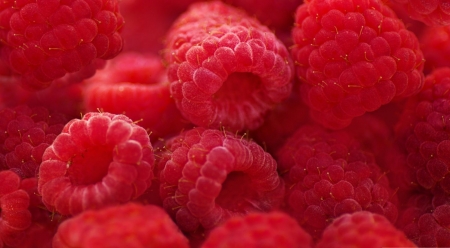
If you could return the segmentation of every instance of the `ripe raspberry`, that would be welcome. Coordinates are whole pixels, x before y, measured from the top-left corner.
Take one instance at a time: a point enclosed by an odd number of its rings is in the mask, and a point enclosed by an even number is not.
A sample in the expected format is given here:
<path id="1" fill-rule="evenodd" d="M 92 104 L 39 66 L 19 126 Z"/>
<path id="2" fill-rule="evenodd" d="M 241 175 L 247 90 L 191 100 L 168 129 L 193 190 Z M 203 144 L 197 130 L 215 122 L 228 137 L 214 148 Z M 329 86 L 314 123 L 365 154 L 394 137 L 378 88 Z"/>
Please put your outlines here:
<path id="1" fill-rule="evenodd" d="M 213 229 L 202 246 L 202 248 L 228 247 L 243 248 L 269 248 L 273 247 L 286 248 L 308 248 L 312 247 L 312 237 L 302 229 L 295 220 L 286 214 L 281 212 L 270 212 L 268 213 L 250 213 L 244 216 L 237 216 L 229 219 L 221 225 Z"/>
<path id="2" fill-rule="evenodd" d="M 318 239 L 325 228 L 333 219 L 343 214 L 364 210 L 384 215 L 393 223 L 397 217 L 397 203 L 386 177 L 375 162 L 371 153 L 363 151 L 357 141 L 344 131 L 327 131 L 317 125 L 304 125 L 290 138 L 278 152 L 278 168 L 286 185 L 286 211 L 293 215 L 305 229 L 312 235 L 314 239 Z"/>
<path id="3" fill-rule="evenodd" d="M 446 25 L 450 25 L 450 7 L 447 0 L 429 0 L 425 1 L 417 0 L 393 0 L 391 1 L 402 5 L 404 9 L 406 9 L 412 19 L 418 20 L 430 26 Z"/>
<path id="4" fill-rule="evenodd" d="M 427 189 L 432 189 L 439 185 L 445 192 L 450 193 L 450 134 L 449 130 L 450 116 L 450 68 L 445 68 L 437 69 L 426 77 L 423 90 L 417 95 L 408 99 L 403 112 L 396 126 L 396 134 L 399 146 L 407 157 L 406 163 L 410 169 L 415 173 L 417 181 L 421 186 Z"/>
<path id="5" fill-rule="evenodd" d="M 415 94 L 420 90 L 423 84 L 423 56 L 416 36 L 405 28 L 404 24 L 397 18 L 391 9 L 378 0 L 355 0 L 343 1 L 333 0 L 329 1 L 311 0 L 298 7 L 296 14 L 296 24 L 292 31 L 293 40 L 295 44 L 292 50 L 292 55 L 297 66 L 297 76 L 302 82 L 300 89 L 303 100 L 311 109 L 311 115 L 314 120 L 331 129 L 340 129 L 349 125 L 353 118 L 375 110 L 395 99 L 405 98 Z"/>
<path id="6" fill-rule="evenodd" d="M 8 171 L 0 171 L 0 247 L 8 246 L 9 247 L 16 247 L 22 242 L 25 234 L 25 230 L 31 225 L 31 214 L 28 209 L 30 202 L 30 198 L 26 191 L 19 189 L 21 180 L 18 175 L 11 171 L 7 170 Z"/>
<path id="7" fill-rule="evenodd" d="M 42 196 L 43 202 L 50 211 L 56 211 L 63 215 L 74 215 L 88 209 L 97 209 L 108 205 L 124 203 L 139 196 L 150 186 L 153 175 L 152 171 L 154 162 L 153 149 L 146 131 L 141 127 L 135 124 L 126 116 L 107 113 L 97 113 L 91 112 L 84 115 L 82 119 L 75 119 L 66 124 L 62 132 L 45 151 L 39 171 L 38 191 Z"/>
<path id="8" fill-rule="evenodd" d="M 242 215 L 255 211 L 267 211 L 277 208 L 280 204 L 284 195 L 284 185 L 276 172 L 276 161 L 258 145 L 241 137 L 229 132 L 202 128 L 196 128 L 184 132 L 167 142 L 166 147 L 167 151 L 162 155 L 162 159 L 159 163 L 163 165 L 160 175 L 160 194 L 163 200 L 163 206 L 174 218 L 180 229 L 188 233 L 202 233 L 210 230 L 230 217 Z"/>
<path id="9" fill-rule="evenodd" d="M 267 27 L 263 26 L 255 19 L 248 16 L 243 12 L 218 1 L 194 3 L 173 25 L 167 36 L 165 58 L 169 66 L 168 76 L 171 83 L 171 91 L 178 107 L 183 115 L 195 125 L 211 128 L 224 128 L 234 130 L 254 129 L 262 124 L 264 113 L 289 96 L 291 91 L 293 71 L 293 66 L 286 48 Z"/>
<path id="10" fill-rule="evenodd" d="M 37 175 L 38 170 L 44 150 L 52 143 L 55 138 L 61 131 L 66 122 L 66 117 L 57 113 L 50 113 L 45 107 L 35 107 L 31 108 L 25 105 L 21 105 L 14 108 L 4 108 L 0 110 L 0 170 L 10 169 L 18 174 L 22 178 L 31 178 Z"/>
<path id="11" fill-rule="evenodd" d="M 441 67 L 450 67 L 450 48 L 448 45 L 450 41 L 450 26 L 434 26 L 430 27 L 426 27 L 420 37 L 421 48 L 423 52 L 425 59 L 425 71 L 426 75 L 431 72 L 435 69 Z"/>
<path id="12" fill-rule="evenodd" d="M 450 246 L 450 231 L 447 229 L 450 224 L 450 199 L 447 194 L 442 202 L 442 198 L 437 197 L 427 193 L 417 193 L 410 198 L 405 208 L 400 214 L 397 226 L 406 233 L 407 237 L 413 241 L 418 247 L 446 247 Z"/>
<path id="13" fill-rule="evenodd" d="M 137 248 L 154 247 L 179 247 L 181 248 L 188 247 L 188 241 L 179 230 L 170 218 L 168 214 L 161 208 L 153 205 L 142 205 L 134 203 L 129 203 L 119 206 L 112 206 L 98 210 L 89 210 L 84 212 L 61 223 L 52 243 L 54 248 L 89 247 L 133 247 Z"/>
<path id="14" fill-rule="evenodd" d="M 0 37 L 4 44 L 2 48 L 3 59 L 7 61 L 14 72 L 20 75 L 22 85 L 27 88 L 40 89 L 48 87 L 53 81 L 62 77 L 68 73 L 78 72 L 92 65 L 95 59 L 110 59 L 117 55 L 122 49 L 122 39 L 119 32 L 124 22 L 118 10 L 117 0 L 72 0 L 68 1 L 50 0 L 33 0 L 15 1 L 9 0 L 1 2 L 0 9 L 0 25 L 2 29 Z"/>
<path id="15" fill-rule="evenodd" d="M 134 120 L 140 120 L 137 124 L 145 128 L 151 135 L 152 140 L 176 133 L 186 127 L 188 122 L 183 119 L 170 94 L 170 88 L 165 75 L 165 70 L 159 58 L 153 55 L 144 55 L 129 52 L 121 54 L 117 57 L 103 70 L 98 73 L 92 78 L 85 81 L 84 100 L 87 111 L 95 111 L 99 109 L 110 113 L 123 114 Z"/>
<path id="16" fill-rule="evenodd" d="M 381 215 L 365 211 L 362 211 L 349 214 L 345 214 L 337 218 L 325 229 L 322 237 L 315 247 L 318 248 L 330 248 L 353 247 L 365 247 L 369 248 L 390 247 L 416 247 L 413 242 L 408 239 L 403 232 L 398 229 L 387 219 Z"/>

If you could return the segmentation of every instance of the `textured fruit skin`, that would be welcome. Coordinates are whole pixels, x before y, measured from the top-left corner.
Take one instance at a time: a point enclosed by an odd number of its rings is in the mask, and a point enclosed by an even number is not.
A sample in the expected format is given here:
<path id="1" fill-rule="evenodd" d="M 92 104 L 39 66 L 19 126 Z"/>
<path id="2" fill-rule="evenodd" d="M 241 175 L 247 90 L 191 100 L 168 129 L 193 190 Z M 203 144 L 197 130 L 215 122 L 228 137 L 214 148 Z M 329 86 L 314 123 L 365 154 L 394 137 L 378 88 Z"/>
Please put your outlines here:
<path id="1" fill-rule="evenodd" d="M 303 228 L 310 233 L 316 241 L 326 226 L 330 224 L 333 219 L 343 214 L 365 210 L 386 216 L 393 224 L 396 220 L 398 214 L 396 198 L 393 191 L 389 185 L 388 179 L 375 162 L 372 154 L 361 149 L 361 145 L 345 131 L 329 131 L 318 125 L 304 125 L 296 131 L 278 152 L 277 157 L 279 171 L 282 176 L 286 186 L 285 210 L 297 219 Z"/>
<path id="2" fill-rule="evenodd" d="M 395 227 L 388 219 L 381 215 L 365 211 L 362 211 L 349 214 L 345 214 L 337 218 L 325 229 L 322 237 L 315 247 L 320 248 L 360 247 L 376 248 L 383 247 L 417 247 L 413 242 L 409 240 L 403 232 Z"/>
<path id="3" fill-rule="evenodd" d="M 406 203 L 404 209 L 400 212 L 399 219 L 396 225 L 406 234 L 408 238 L 414 242 L 418 247 L 448 247 L 450 244 L 450 231 L 448 230 L 449 222 L 450 204 L 448 194 L 434 195 L 429 192 L 420 192 L 411 196 Z"/>
<path id="4" fill-rule="evenodd" d="M 0 247 L 16 247 L 22 242 L 25 234 L 25 230 L 31 225 L 31 214 L 28 208 L 30 204 L 30 198 L 27 192 L 19 188 L 21 180 L 19 176 L 10 170 L 5 171 L 0 171 L 0 208 L 1 212 L 0 219 Z"/>
<path id="5" fill-rule="evenodd" d="M 182 117 L 170 93 L 170 88 L 167 78 L 165 69 L 159 56 L 148 54 L 141 54 L 133 52 L 127 52 L 119 55 L 93 77 L 84 81 L 84 92 L 83 97 L 85 106 L 87 111 L 95 111 L 99 109 L 103 111 L 118 114 L 123 114 L 134 120 L 151 134 L 151 139 L 156 140 L 178 132 L 184 128 L 187 128 L 189 122 Z"/>
<path id="6" fill-rule="evenodd" d="M 42 161 L 42 156 L 45 150 L 62 130 L 67 120 L 64 115 L 56 113 L 51 113 L 47 108 L 41 107 L 30 107 L 26 105 L 20 105 L 13 108 L 4 108 L 0 109 L 0 170 L 10 169 L 16 173 L 22 178 L 31 178 L 37 176 L 39 166 Z"/>
<path id="7" fill-rule="evenodd" d="M 450 68 L 444 67 L 435 70 L 426 77 L 424 87 L 421 92 L 417 95 L 408 99 L 400 118 L 396 126 L 396 138 L 399 147 L 406 157 L 406 163 L 413 172 L 419 185 L 426 189 L 432 190 L 437 187 L 441 187 L 444 192 L 450 193 L 450 171 L 449 167 L 450 163 L 450 132 L 447 130 L 450 122 L 450 98 L 449 94 L 450 84 Z"/>
<path id="8" fill-rule="evenodd" d="M 268 28 L 262 25 L 255 19 L 248 16 L 242 11 L 218 1 L 195 3 L 173 23 L 172 28 L 168 31 L 164 56 L 169 66 L 168 76 L 171 84 L 171 92 L 180 111 L 188 120 L 198 126 L 213 128 L 219 128 L 224 127 L 233 131 L 249 129 L 254 129 L 262 124 L 264 113 L 289 96 L 292 88 L 293 66 L 287 49 Z"/>
<path id="9" fill-rule="evenodd" d="M 276 211 L 265 213 L 250 213 L 244 216 L 237 216 L 229 219 L 221 225 L 213 229 L 201 247 L 204 248 L 228 247 L 243 248 L 269 248 L 273 247 L 288 248 L 312 248 L 312 239 L 310 235 L 300 227 L 294 219 L 285 213 Z"/>
<path id="10" fill-rule="evenodd" d="M 119 32 L 124 22 L 118 10 L 118 2 L 114 0 L 78 0 L 68 1 L 46 0 L 7 1 L 1 2 L 0 9 L 0 25 L 2 29 L 0 37 L 4 44 L 1 51 L 4 60 L 8 62 L 13 71 L 20 75 L 22 85 L 27 88 L 34 89 L 40 89 L 48 87 L 55 80 L 61 78 L 67 74 L 81 71 L 85 68 L 90 67 L 95 59 L 111 59 L 121 51 L 123 43 Z"/>
<path id="11" fill-rule="evenodd" d="M 74 119 L 66 124 L 61 134 L 57 136 L 52 144 L 45 150 L 39 170 L 38 192 L 42 195 L 43 202 L 50 211 L 55 211 L 63 215 L 74 215 L 88 209 L 97 209 L 106 206 L 128 202 L 142 194 L 152 183 L 154 162 L 153 149 L 147 132 L 141 127 L 135 124 L 126 116 L 107 113 L 101 113 L 89 112 L 80 119 Z"/>
<path id="12" fill-rule="evenodd" d="M 63 248 L 78 247 L 82 248 L 95 247 L 127 247 L 144 248 L 148 247 L 163 248 L 177 247 L 184 248 L 188 248 L 188 240 L 183 235 L 167 213 L 162 208 L 152 205 L 142 205 L 134 203 L 128 203 L 123 205 L 113 206 L 98 210 L 89 210 L 82 213 L 61 223 L 53 240 L 53 248 Z"/>
<path id="13" fill-rule="evenodd" d="M 409 16 L 413 19 L 418 20 L 430 26 L 441 26 L 450 25 L 450 6 L 448 5 L 448 1 L 442 0 L 416 1 L 418 0 L 390 0 L 393 2 L 398 3 L 408 12 Z"/>
<path id="14" fill-rule="evenodd" d="M 232 216 L 237 216 L 256 211 L 269 211 L 280 207 L 284 193 L 284 185 L 277 173 L 275 160 L 257 144 L 233 133 L 211 129 L 195 128 L 186 131 L 168 141 L 165 146 L 166 152 L 162 154 L 158 166 L 161 170 L 160 177 L 160 194 L 163 201 L 163 207 L 170 213 L 181 230 L 190 233 L 208 231 Z"/>
<path id="15" fill-rule="evenodd" d="M 417 93 L 423 85 L 423 56 L 416 36 L 405 28 L 404 24 L 399 20 L 391 9 L 380 1 L 375 0 L 327 1 L 313 0 L 304 3 L 297 8 L 295 25 L 292 31 L 292 37 L 295 43 L 291 52 L 296 67 L 297 77 L 301 80 L 300 91 L 302 98 L 311 109 L 310 113 L 313 119 L 329 129 L 340 129 L 348 126 L 353 118 L 375 110 L 395 99 L 405 98 Z"/>

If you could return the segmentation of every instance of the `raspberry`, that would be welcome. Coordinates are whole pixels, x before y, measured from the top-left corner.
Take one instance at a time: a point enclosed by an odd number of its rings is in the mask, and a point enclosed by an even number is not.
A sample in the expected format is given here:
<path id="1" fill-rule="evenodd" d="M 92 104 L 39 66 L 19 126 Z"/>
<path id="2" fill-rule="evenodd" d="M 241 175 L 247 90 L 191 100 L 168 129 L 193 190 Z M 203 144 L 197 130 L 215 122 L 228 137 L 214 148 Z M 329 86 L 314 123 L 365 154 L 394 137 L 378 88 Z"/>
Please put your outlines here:
<path id="1" fill-rule="evenodd" d="M 88 209 L 97 209 L 108 205 L 124 203 L 139 196 L 150 186 L 153 175 L 152 171 L 154 162 L 153 149 L 146 131 L 141 127 L 135 124 L 126 116 L 107 113 L 97 113 L 91 112 L 84 115 L 82 119 L 75 119 L 66 124 L 61 134 L 57 136 L 52 144 L 45 150 L 39 170 L 38 192 L 42 195 L 43 202 L 50 211 L 56 211 L 63 215 L 74 215 Z"/>
<path id="2" fill-rule="evenodd" d="M 21 180 L 18 175 L 11 171 L 0 171 L 0 208 L 1 212 L 0 219 L 0 245 L 1 247 L 5 246 L 16 247 L 22 242 L 25 234 L 25 230 L 31 225 L 31 214 L 28 209 L 30 202 L 30 198 L 26 191 L 19 189 Z"/>
<path id="3" fill-rule="evenodd" d="M 295 220 L 286 214 L 281 212 L 270 212 L 268 213 L 250 213 L 244 216 L 237 216 L 229 219 L 221 225 L 213 229 L 202 246 L 202 248 L 229 247 L 252 247 L 269 248 L 273 247 L 288 248 L 308 248 L 312 247 L 312 237 L 302 229 Z"/>
<path id="4" fill-rule="evenodd" d="M 426 1 L 414 0 L 392 0 L 392 1 L 400 4 L 406 9 L 412 19 L 418 20 L 430 26 L 446 25 L 450 25 L 450 7 L 447 0 L 430 0 Z"/>
<path id="5" fill-rule="evenodd" d="M 107 112 L 126 115 L 133 120 L 139 120 L 138 124 L 143 127 L 150 133 L 153 140 L 175 133 L 187 126 L 187 121 L 183 119 L 177 108 L 173 99 L 171 98 L 169 85 L 165 76 L 165 71 L 159 57 L 128 52 L 120 55 L 112 61 L 107 67 L 85 82 L 84 99 L 87 111 L 93 111 L 100 109 Z"/>
<path id="6" fill-rule="evenodd" d="M 296 13 L 296 24 L 292 31 L 292 36 L 295 44 L 292 50 L 292 55 L 296 65 L 297 75 L 302 82 L 300 86 L 300 93 L 304 101 L 311 109 L 310 113 L 312 118 L 324 126 L 331 129 L 340 129 L 348 126 L 353 118 L 375 110 L 395 99 L 401 99 L 416 94 L 421 88 L 423 84 L 423 55 L 419 48 L 419 44 L 416 36 L 405 28 L 404 24 L 396 17 L 394 12 L 380 1 L 374 0 L 327 1 L 311 0 L 299 6 Z"/>
<path id="7" fill-rule="evenodd" d="M 286 48 L 267 27 L 263 26 L 255 19 L 249 17 L 245 13 L 218 1 L 193 3 L 188 10 L 177 19 L 167 34 L 165 58 L 169 66 L 168 76 L 171 83 L 171 91 L 178 107 L 183 115 L 190 121 L 196 125 L 211 128 L 219 128 L 224 127 L 233 131 L 237 130 L 254 129 L 262 124 L 264 114 L 275 105 L 288 97 L 292 87 L 293 65 Z"/>
<path id="8" fill-rule="evenodd" d="M 433 26 L 431 27 L 426 27 L 420 37 L 421 48 L 423 52 L 425 59 L 425 71 L 426 75 L 430 73 L 435 69 L 441 67 L 450 67 L 450 49 L 447 44 L 450 42 L 450 26 Z"/>
<path id="9" fill-rule="evenodd" d="M 123 19 L 118 10 L 118 4 L 116 0 L 73 0 L 69 1 L 47 0 L 25 0 L 23 1 L 4 1 L 0 7 L 0 24 L 3 28 L 0 37 L 4 42 L 2 49 L 3 59 L 8 62 L 13 71 L 20 76 L 20 81 L 25 88 L 39 89 L 46 88 L 55 80 L 61 78 L 68 73 L 78 72 L 91 65 L 95 59 L 110 59 L 117 55 L 122 49 L 122 39 L 119 32 L 123 24 Z"/>
<path id="10" fill-rule="evenodd" d="M 447 193 L 442 203 L 440 198 L 427 193 L 418 193 L 412 196 L 408 201 L 405 208 L 401 213 L 397 224 L 401 230 L 405 232 L 408 238 L 412 240 L 418 247 L 446 247 L 450 246 L 450 231 L 447 229 L 450 224 L 450 200 Z"/>
<path id="11" fill-rule="evenodd" d="M 328 248 L 351 247 L 365 247 L 369 248 L 390 247 L 416 247 L 413 242 L 408 239 L 403 232 L 398 229 L 387 219 L 381 215 L 365 211 L 361 211 L 350 214 L 345 214 L 335 219 L 325 230 L 322 237 L 315 247 L 318 248 Z"/>
<path id="12" fill-rule="evenodd" d="M 21 105 L 14 108 L 4 108 L 0 110 L 0 170 L 9 169 L 17 173 L 22 178 L 36 177 L 41 160 L 44 151 L 53 141 L 57 135 L 61 132 L 66 120 L 64 116 L 57 113 L 50 113 L 45 107 L 35 107 L 31 108 L 25 105 Z"/>
<path id="13" fill-rule="evenodd" d="M 179 230 L 170 218 L 168 214 L 161 208 L 153 205 L 141 205 L 134 203 L 129 203 L 119 206 L 112 206 L 98 210 L 88 210 L 61 223 L 52 243 L 54 248 L 85 247 L 134 247 L 138 248 L 151 247 L 179 247 L 181 248 L 188 247 L 188 241 Z"/>
<path id="14" fill-rule="evenodd" d="M 408 99 L 403 112 L 396 126 L 396 134 L 399 147 L 407 157 L 406 162 L 409 168 L 415 173 L 417 181 L 423 188 L 432 189 L 439 185 L 445 192 L 450 193 L 450 173 L 449 169 L 450 161 L 450 138 L 448 128 L 450 117 L 450 99 L 449 95 L 450 83 L 450 69 L 445 67 L 435 70 L 426 77 L 424 87 L 421 92 L 417 95 Z"/>
<path id="15" fill-rule="evenodd" d="M 278 169 L 283 176 L 286 186 L 286 211 L 294 216 L 305 229 L 312 235 L 314 239 L 318 239 L 325 228 L 335 218 L 343 214 L 365 210 L 386 216 L 393 224 L 397 217 L 396 199 L 386 177 L 374 161 L 372 154 L 361 149 L 360 144 L 347 133 L 343 131 L 328 131 L 317 125 L 305 125 L 297 130 L 278 152 Z"/>
<path id="16" fill-rule="evenodd" d="M 190 233 L 202 233 L 210 230 L 232 216 L 241 215 L 254 211 L 267 211 L 278 208 L 281 203 L 284 192 L 284 185 L 276 172 L 276 161 L 257 144 L 242 137 L 229 132 L 202 128 L 196 128 L 184 132 L 168 141 L 165 148 L 168 150 L 162 154 L 162 160 L 158 162 L 165 166 L 161 167 L 160 180 L 160 194 L 163 200 L 163 206 L 173 217 L 181 230 Z"/>

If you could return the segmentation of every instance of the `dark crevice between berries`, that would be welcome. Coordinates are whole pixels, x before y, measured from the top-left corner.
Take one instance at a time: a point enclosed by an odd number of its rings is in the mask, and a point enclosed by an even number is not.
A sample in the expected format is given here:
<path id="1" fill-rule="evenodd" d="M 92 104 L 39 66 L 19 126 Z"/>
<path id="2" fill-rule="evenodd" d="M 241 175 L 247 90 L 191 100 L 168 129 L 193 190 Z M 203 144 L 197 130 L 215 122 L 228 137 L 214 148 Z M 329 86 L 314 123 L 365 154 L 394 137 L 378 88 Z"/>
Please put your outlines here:
<path id="1" fill-rule="evenodd" d="M 236 104 L 242 103 L 250 100 L 255 93 L 261 91 L 262 85 L 262 81 L 260 77 L 248 72 L 235 72 L 230 74 L 219 90 L 219 91 L 214 94 L 214 99 L 218 102 L 226 101 L 230 101 Z"/>
<path id="2" fill-rule="evenodd" d="M 252 187 L 251 182 L 251 178 L 246 174 L 242 172 L 235 172 L 230 173 L 222 185 L 222 189 L 219 195 L 216 199 L 216 203 L 225 209 L 234 212 L 245 212 L 256 207 L 253 203 L 258 201 L 257 196 Z"/>
<path id="3" fill-rule="evenodd" d="M 90 147 L 86 149 L 83 153 L 75 155 L 69 162 L 68 175 L 73 185 L 83 185 L 94 184 L 102 180 L 103 177 L 107 175 L 108 169 L 110 164 L 113 160 L 113 156 L 111 147 L 106 146 L 101 146 L 97 147 Z"/>

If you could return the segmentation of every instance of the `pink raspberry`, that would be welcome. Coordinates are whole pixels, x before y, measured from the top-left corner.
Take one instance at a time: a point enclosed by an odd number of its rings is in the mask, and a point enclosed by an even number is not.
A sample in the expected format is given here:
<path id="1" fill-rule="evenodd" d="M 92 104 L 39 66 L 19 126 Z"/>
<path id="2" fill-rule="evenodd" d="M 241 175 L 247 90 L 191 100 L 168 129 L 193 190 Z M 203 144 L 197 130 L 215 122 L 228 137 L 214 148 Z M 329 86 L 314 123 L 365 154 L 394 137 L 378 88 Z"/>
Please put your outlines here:
<path id="1" fill-rule="evenodd" d="M 296 65 L 297 75 L 302 82 L 300 86 L 300 92 L 304 101 L 311 109 L 312 118 L 324 126 L 331 129 L 340 129 L 349 125 L 353 118 L 375 110 L 395 99 L 405 98 L 415 94 L 420 90 L 423 84 L 423 56 L 416 36 L 405 28 L 404 24 L 399 20 L 391 9 L 378 0 L 355 0 L 343 1 L 333 0 L 329 1 L 311 0 L 298 7 L 296 14 L 296 22 L 291 34 L 295 44 L 292 50 L 292 55 Z"/>
<path id="2" fill-rule="evenodd" d="M 110 205 L 124 203 L 139 196 L 150 186 L 153 175 L 153 165 L 154 161 L 153 150 L 148 134 L 143 128 L 135 124 L 126 116 L 107 113 L 97 113 L 91 112 L 84 115 L 82 119 L 74 119 L 65 126 L 62 132 L 45 151 L 39 171 L 38 191 L 42 196 L 43 202 L 50 211 L 56 211 L 63 215 L 74 215 L 88 209 L 95 209 Z"/>
<path id="3" fill-rule="evenodd" d="M 435 69 L 441 67 L 450 67 L 450 48 L 448 45 L 450 41 L 450 26 L 433 26 L 431 27 L 426 27 L 421 35 L 419 39 L 421 44 L 421 48 L 423 52 L 425 59 L 425 74 L 431 73 Z"/>
<path id="4" fill-rule="evenodd" d="M 0 110 L 0 170 L 10 169 L 18 174 L 22 178 L 29 178 L 37 176 L 39 166 L 42 160 L 42 156 L 45 150 L 62 130 L 67 121 L 64 116 L 57 113 L 52 113 L 43 107 L 29 107 L 25 105 L 21 105 L 14 108 L 4 108 Z"/>
<path id="5" fill-rule="evenodd" d="M 345 131 L 328 131 L 317 125 L 304 125 L 290 138 L 278 152 L 278 169 L 286 184 L 286 211 L 292 214 L 299 222 L 315 239 L 319 238 L 322 232 L 334 219 L 340 215 L 364 210 L 385 215 L 393 224 L 397 217 L 397 202 L 393 191 L 389 185 L 388 179 L 375 162 L 372 154 L 361 149 L 360 144 Z"/>
<path id="6" fill-rule="evenodd" d="M 15 247 L 21 244 L 25 235 L 25 230 L 31 226 L 31 214 L 28 209 L 30 202 L 30 198 L 26 191 L 19 188 L 21 180 L 19 176 L 13 172 L 8 170 L 9 171 L 0 171 L 0 247 Z"/>
<path id="7" fill-rule="evenodd" d="M 98 72 L 95 76 L 90 79 L 85 81 L 84 94 L 84 100 L 87 111 L 95 111 L 99 109 L 106 112 L 120 114 L 124 114 L 146 129 L 151 135 L 152 141 L 175 133 L 187 127 L 188 122 L 180 114 L 170 93 L 170 88 L 167 81 L 165 69 L 159 57 L 152 55 L 144 55 L 136 53 L 128 52 L 122 54 L 117 57 L 103 70 Z"/>
<path id="8" fill-rule="evenodd" d="M 227 247 L 246 248 L 269 248 L 273 247 L 286 248 L 312 248 L 312 239 L 310 235 L 301 228 L 295 220 L 285 213 L 279 212 L 269 212 L 267 213 L 250 213 L 244 216 L 237 216 L 229 219 L 221 225 L 213 229 L 201 247 L 204 248 Z"/>
<path id="9" fill-rule="evenodd" d="M 196 128 L 184 132 L 168 141 L 165 147 L 166 151 L 159 162 L 162 166 L 160 176 L 160 194 L 163 200 L 163 206 L 173 217 L 181 230 L 187 233 L 200 233 L 207 232 L 230 217 L 243 215 L 249 212 L 260 211 L 268 211 L 278 208 L 284 195 L 284 186 L 276 170 L 276 161 L 257 144 L 242 137 L 229 132 L 202 128 Z"/>
<path id="10" fill-rule="evenodd" d="M 167 34 L 165 58 L 169 66 L 168 76 L 171 83 L 171 91 L 177 105 L 183 115 L 195 125 L 211 128 L 217 128 L 224 127 L 233 131 L 237 130 L 254 129 L 262 124 L 264 114 L 275 105 L 288 97 L 291 91 L 293 71 L 293 65 L 286 48 L 267 27 L 263 26 L 255 19 L 250 17 L 244 12 L 218 1 L 194 3 L 189 9 L 174 22 L 172 27 Z"/>
<path id="11" fill-rule="evenodd" d="M 365 211 L 362 211 L 349 214 L 345 214 L 335 219 L 325 230 L 321 238 L 315 247 L 318 248 L 330 248 L 353 247 L 365 247 L 369 248 L 392 247 L 416 247 L 415 244 L 406 237 L 405 233 L 398 229 L 385 217 L 378 214 Z"/>
<path id="12" fill-rule="evenodd" d="M 0 3 L 0 25 L 2 29 L 0 37 L 4 43 L 2 49 L 3 59 L 7 61 L 14 72 L 20 75 L 20 81 L 25 88 L 39 89 L 46 88 L 55 80 L 61 78 L 68 73 L 73 73 L 81 71 L 85 68 L 93 66 L 96 59 L 106 60 L 115 57 L 122 49 L 122 39 L 119 32 L 124 22 L 119 12 L 117 0 L 72 0 L 68 1 L 50 0 L 29 0 L 17 1 L 7 0 Z"/>
<path id="13" fill-rule="evenodd" d="M 396 126 L 396 135 L 399 147 L 406 156 L 406 162 L 410 170 L 414 172 L 418 183 L 424 188 L 431 190 L 439 185 L 445 192 L 450 193 L 450 134 L 448 130 L 450 122 L 450 97 L 449 93 L 450 85 L 450 69 L 446 67 L 435 70 L 426 77 L 424 87 L 421 92 L 417 95 L 408 99 L 401 116 Z"/>
<path id="14" fill-rule="evenodd" d="M 60 248 L 83 247 L 129 247 L 142 248 L 151 247 L 160 248 L 167 247 L 188 248 L 188 240 L 183 235 L 167 213 L 162 208 L 151 205 L 142 205 L 134 203 L 129 203 L 119 206 L 112 206 L 98 210 L 88 210 L 61 223 L 53 240 L 53 248 Z"/>
<path id="15" fill-rule="evenodd" d="M 446 247 L 450 246 L 450 232 L 448 228 L 450 224 L 450 200 L 447 193 L 444 198 L 438 199 L 440 198 L 427 193 L 417 193 L 408 200 L 405 208 L 401 211 L 397 225 L 402 230 L 406 233 L 407 237 L 413 241 L 418 247 Z"/>
<path id="16" fill-rule="evenodd" d="M 427 1 L 419 0 L 391 0 L 391 1 L 402 5 L 404 9 L 408 12 L 411 18 L 418 20 L 430 26 L 446 25 L 450 25 L 450 7 L 447 0 L 425 0 Z"/>

